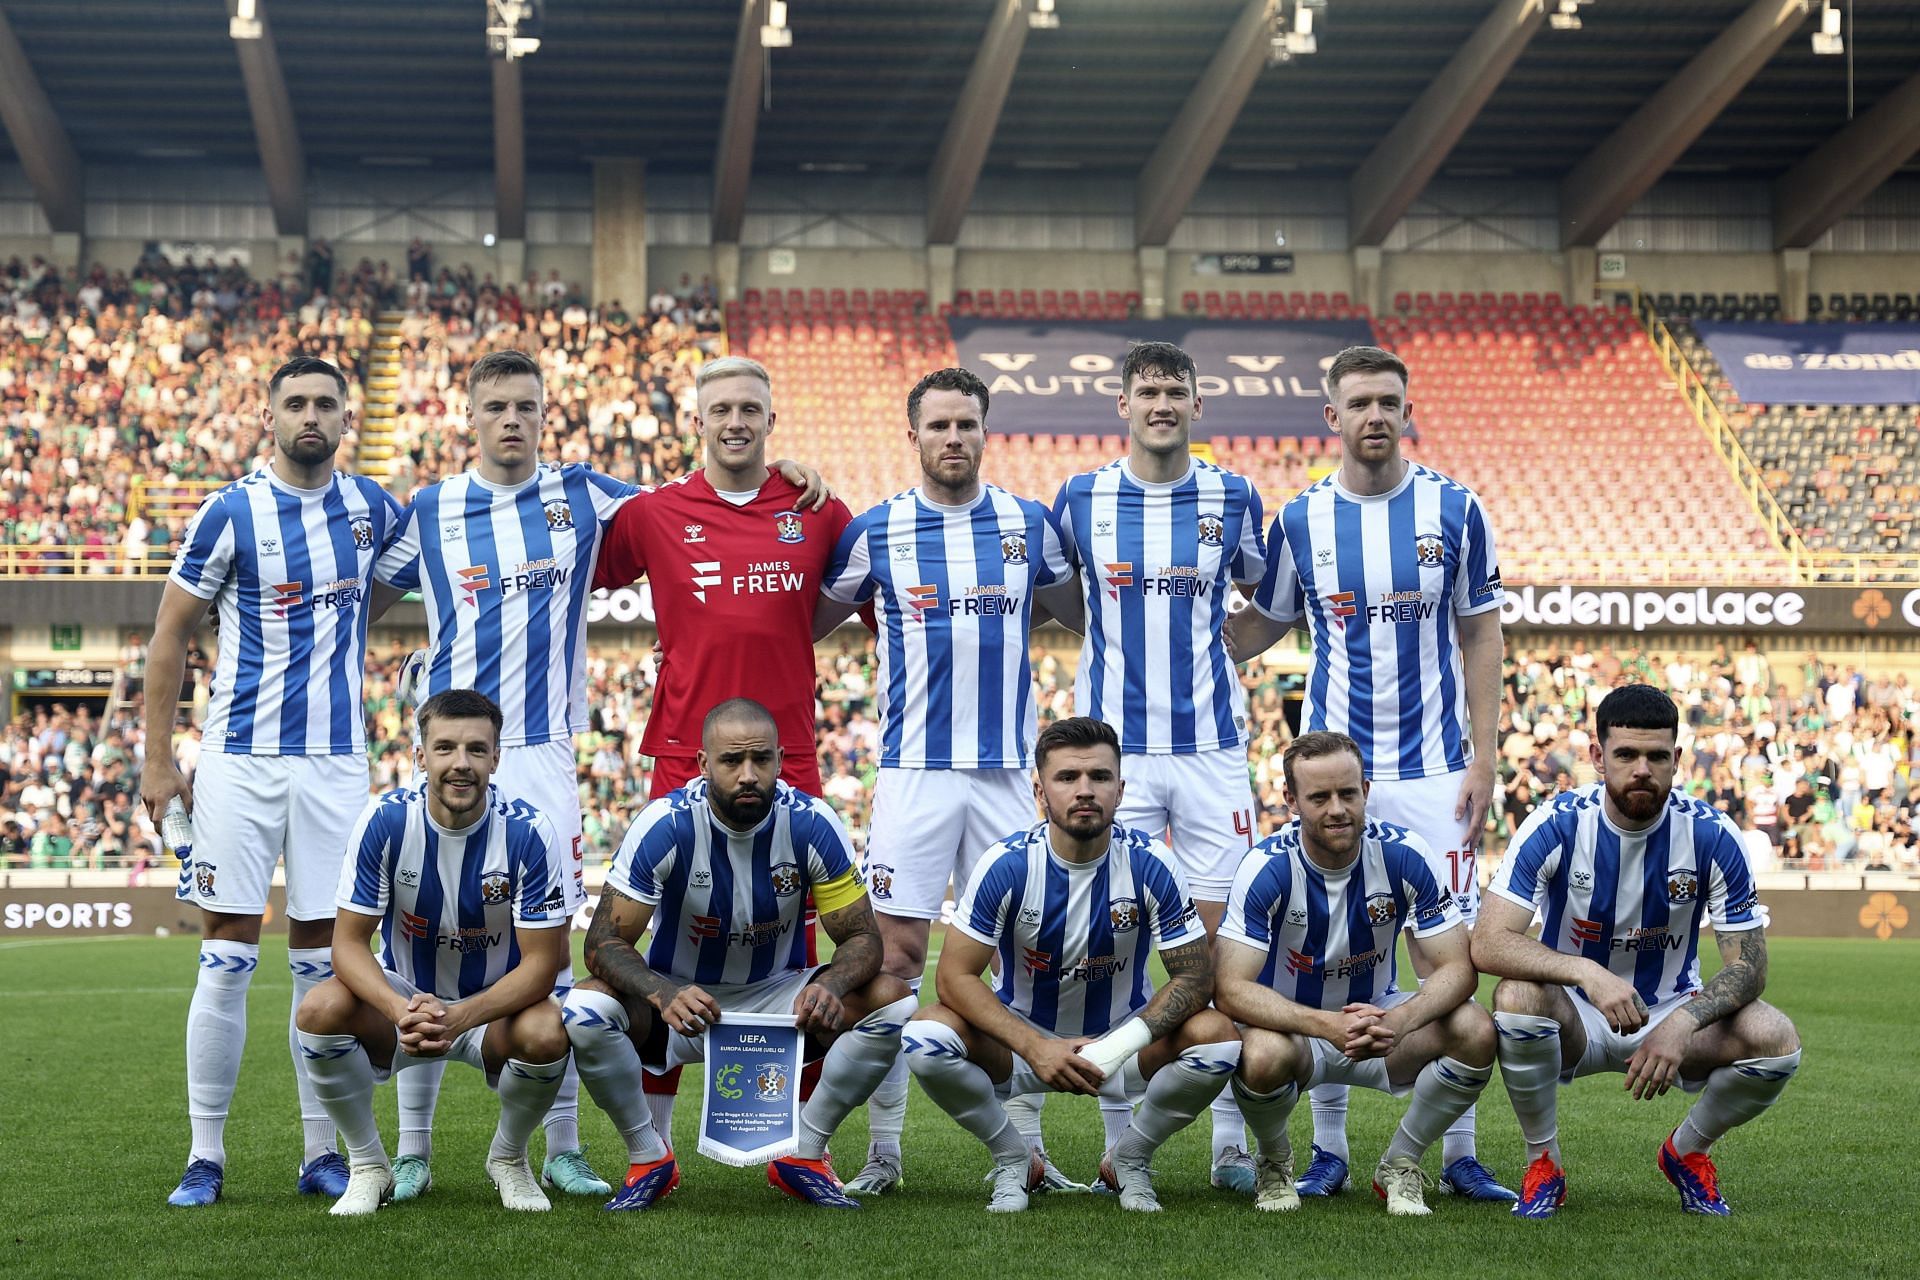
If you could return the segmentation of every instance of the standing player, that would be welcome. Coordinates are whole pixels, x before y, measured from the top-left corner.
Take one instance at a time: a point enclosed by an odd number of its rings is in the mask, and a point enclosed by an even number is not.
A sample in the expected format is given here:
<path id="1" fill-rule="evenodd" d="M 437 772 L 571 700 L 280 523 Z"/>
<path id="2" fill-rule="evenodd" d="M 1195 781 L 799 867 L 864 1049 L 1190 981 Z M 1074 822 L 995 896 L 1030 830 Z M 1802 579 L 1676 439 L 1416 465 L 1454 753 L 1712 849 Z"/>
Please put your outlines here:
<path id="1" fill-rule="evenodd" d="M 706 716 L 697 760 L 701 779 L 652 801 L 631 827 L 614 862 L 588 933 L 587 956 L 593 978 L 576 985 L 566 1000 L 565 1017 L 582 1076 L 629 1145 L 630 1172 L 609 1210 L 645 1210 L 678 1184 L 677 1162 L 649 1114 L 642 1073 L 675 1069 L 704 1057 L 703 1031 L 728 1013 L 792 1013 L 807 1037 L 808 1058 L 822 1061 L 818 1086 L 801 1112 L 798 1153 L 768 1164 L 769 1183 L 790 1196 L 828 1207 L 854 1208 L 830 1166 L 825 1145 L 849 1112 L 866 1100 L 898 1053 L 901 1029 L 917 1003 L 903 983 L 881 971 L 882 945 L 844 826 L 824 802 L 777 780 L 782 764 L 776 724 L 767 709 L 744 697 L 721 703 Z M 800 931 L 809 889 L 836 949 L 831 965 L 814 965 Z M 636 944 L 651 927 L 653 938 L 643 957 Z"/>
<path id="2" fill-rule="evenodd" d="M 874 792 L 871 849 L 865 871 L 886 951 L 885 969 L 919 992 L 932 920 L 939 918 L 948 884 L 966 887 L 979 854 L 1002 837 L 1033 825 L 1032 747 L 1038 724 L 1028 641 L 1036 592 L 1074 590 L 1056 529 L 1045 507 L 979 481 L 986 436 L 988 389 L 974 373 L 954 367 L 925 375 L 907 398 L 908 438 L 918 452 L 923 482 L 859 516 L 839 539 L 815 619 L 815 638 L 825 636 L 861 604 L 877 598 L 882 755 Z M 903 1055 L 869 1102 L 871 1146 L 865 1168 L 848 1185 L 849 1192 L 883 1194 L 901 1185 L 901 1137 L 906 1109 L 907 1065 Z"/>
<path id="3" fill-rule="evenodd" d="M 1286 801 L 1299 817 L 1244 857 L 1216 945 L 1219 1007 L 1243 1026 L 1244 1048 L 1234 1087 L 1260 1148 L 1254 1207 L 1263 1211 L 1292 1211 L 1301 1203 L 1292 1175 L 1287 1122 L 1302 1089 L 1336 1080 L 1413 1098 L 1374 1174 L 1373 1185 L 1392 1216 L 1427 1216 L 1421 1158 L 1443 1130 L 1477 1099 L 1491 1077 L 1495 1038 L 1491 1018 L 1472 998 L 1477 980 L 1456 904 L 1431 873 L 1424 844 L 1414 832 L 1367 817 L 1368 788 L 1358 747 L 1348 736 L 1319 730 L 1296 737 L 1283 756 Z M 1409 954 L 1423 959 L 1430 971 L 1415 993 L 1398 990 L 1395 947 L 1402 927 L 1409 929 Z"/>
<path id="4" fill-rule="evenodd" d="M 369 781 L 361 689 L 368 623 L 392 598 L 372 589 L 374 561 L 393 536 L 401 510 L 373 481 L 332 470 L 341 435 L 352 423 L 343 374 L 322 360 L 300 356 L 273 372 L 265 421 L 273 441 L 269 462 L 210 496 L 191 520 L 160 604 L 148 661 L 143 799 L 157 827 L 177 796 L 193 818 L 193 851 L 181 868 L 178 898 L 200 906 L 203 939 L 186 1032 L 191 1158 L 169 1204 L 205 1206 L 221 1197 L 225 1168 L 224 1130 L 245 1044 L 247 990 L 258 963 L 259 937 L 275 864 L 284 852 L 294 1004 L 331 973 L 332 893 L 343 854 L 340 837 L 366 803 Z M 214 600 L 220 639 L 199 764 L 190 792 L 171 750 L 189 640 Z M 316 1099 L 297 1046 L 292 1046 L 306 1148 L 297 1186 L 303 1194 L 340 1195 L 347 1176 L 332 1124 Z"/>
<path id="5" fill-rule="evenodd" d="M 1114 821 L 1122 796 L 1120 743 L 1112 725 L 1078 716 L 1053 723 L 1037 739 L 1034 793 L 1047 815 L 1044 823 L 1006 837 L 983 854 L 961 897 L 935 973 L 940 1002 L 920 1012 L 902 1034 L 909 1063 L 930 1097 L 989 1148 L 995 1161 L 990 1212 L 1022 1212 L 1039 1159 L 1001 1105 L 1008 1093 L 1145 1094 L 1138 1112 L 1102 1161 L 1101 1175 L 1128 1211 L 1159 1210 L 1147 1167 L 1153 1152 L 1219 1094 L 1241 1058 L 1239 1038 L 1227 1017 L 1207 1007 L 1213 985 L 1206 935 L 1166 847 L 1140 830 L 1125 830 Z M 1156 992 L 1146 970 L 1158 951 L 1170 980 Z M 979 976 L 998 955 L 998 991 Z"/>
<path id="6" fill-rule="evenodd" d="M 1709 1150 L 1728 1131 L 1757 1117 L 1777 1101 L 1801 1063 L 1800 1040 L 1789 1018 L 1759 998 L 1768 975 L 1764 920 L 1739 834 L 1723 814 L 1676 791 L 1678 713 L 1670 697 L 1648 685 L 1627 685 L 1610 692 L 1597 709 L 1591 759 L 1602 781 L 1561 795 L 1537 809 L 1515 833 L 1472 941 L 1476 965 L 1503 978 L 1493 991 L 1502 1075 L 1528 1147 L 1529 1164 L 1515 1216 L 1548 1218 L 1565 1202 L 1567 1190 L 1557 1134 L 1557 1089 L 1580 1075 L 1624 1070 L 1626 1089 L 1641 1100 L 1660 1096 L 1675 1084 L 1700 1097 L 1658 1151 L 1657 1166 L 1678 1190 L 1685 1213 L 1729 1214 Z M 1703 916 L 1711 921 L 1724 968 L 1702 987 L 1697 947 Z M 1545 919 L 1538 942 L 1526 935 L 1536 910 Z"/>
<path id="7" fill-rule="evenodd" d="M 1359 745 L 1371 784 L 1370 814 L 1417 833 L 1470 928 L 1479 908 L 1475 850 L 1493 792 L 1502 649 L 1499 609 L 1504 599 L 1490 527 L 1476 495 L 1459 483 L 1401 457 L 1400 438 L 1410 410 L 1406 365 L 1391 353 L 1369 346 L 1339 352 L 1328 370 L 1326 420 L 1342 437 L 1341 469 L 1289 500 L 1269 531 L 1267 571 L 1248 608 L 1229 624 L 1236 656 L 1244 660 L 1264 650 L 1296 623 L 1308 626 L 1315 651 L 1303 729 L 1344 732 Z M 1332 1195 L 1347 1186 L 1346 1090 L 1332 1084 L 1313 1092 L 1314 1156 L 1299 1185 L 1303 1195 Z M 1471 1109 L 1445 1135 L 1441 1190 L 1478 1200 L 1512 1201 L 1514 1197 L 1477 1158 Z"/>
<path id="8" fill-rule="evenodd" d="M 1118 412 L 1130 423 L 1128 457 L 1066 481 L 1054 510 L 1071 560 L 1080 569 L 1085 634 L 1075 681 L 1075 711 L 1118 727 L 1127 786 L 1118 821 L 1170 842 L 1210 935 L 1218 926 L 1235 870 L 1256 836 L 1255 810 L 1248 768 L 1245 694 L 1223 636 L 1232 588 L 1259 579 L 1267 566 L 1260 498 L 1250 481 L 1190 455 L 1191 423 L 1202 411 L 1194 362 L 1183 350 L 1166 342 L 1133 345 L 1123 362 Z M 1213 1184 L 1245 1194 L 1253 1190 L 1253 1162 L 1243 1149 L 1244 1131 L 1230 1095 L 1214 1103 Z"/>
<path id="9" fill-rule="evenodd" d="M 331 1213 L 342 1216 L 370 1215 L 390 1199 L 395 1184 L 371 1106 L 375 1079 L 425 1063 L 461 1061 L 482 1069 L 500 1096 L 501 1115 L 485 1166 L 507 1209 L 545 1212 L 550 1207 L 527 1163 L 527 1141 L 559 1089 L 569 1045 L 557 1005 L 548 997 L 568 957 L 570 860 L 545 817 L 523 802 L 504 798 L 489 782 L 499 757 L 500 710 L 489 698 L 470 690 L 454 690 L 431 696 L 419 709 L 418 763 L 426 782 L 392 791 L 368 803 L 346 846 L 351 852 L 338 881 L 340 941 L 335 975 L 309 992 L 298 1009 L 298 1040 L 318 1094 L 345 1137 L 352 1164 L 350 1181 Z M 369 948 L 376 930 L 382 939 L 379 960 Z"/>
<path id="10" fill-rule="evenodd" d="M 812 625 L 821 587 L 836 541 L 852 517 L 843 502 L 832 498 L 816 510 L 802 510 L 803 494 L 787 477 L 769 472 L 765 453 L 776 420 L 767 370 L 745 357 L 726 357 L 705 363 L 696 378 L 697 429 L 704 441 L 706 465 L 623 509 L 607 531 L 594 586 L 620 588 L 645 576 L 651 585 L 658 627 L 658 668 L 642 749 L 654 759 L 650 795 L 661 797 L 699 776 L 696 760 L 705 713 L 728 698 L 752 696 L 768 708 L 777 724 L 783 754 L 782 779 L 810 795 L 820 795 Z M 679 1075 L 676 1071 L 646 1079 L 658 1129 L 668 1134 Z"/>

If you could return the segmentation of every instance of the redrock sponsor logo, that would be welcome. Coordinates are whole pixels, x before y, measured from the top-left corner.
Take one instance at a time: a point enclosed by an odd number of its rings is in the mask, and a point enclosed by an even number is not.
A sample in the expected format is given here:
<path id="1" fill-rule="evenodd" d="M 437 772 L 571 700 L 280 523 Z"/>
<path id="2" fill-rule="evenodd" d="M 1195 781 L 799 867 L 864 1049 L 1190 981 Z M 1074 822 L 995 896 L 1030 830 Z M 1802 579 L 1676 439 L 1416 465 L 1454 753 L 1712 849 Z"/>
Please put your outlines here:
<path id="1" fill-rule="evenodd" d="M 1805 619 L 1806 599 L 1796 591 L 1689 589 L 1676 591 L 1583 589 L 1570 586 L 1541 591 L 1531 586 L 1509 591 L 1502 607 L 1502 623 L 1560 627 L 1629 627 L 1635 631 L 1700 628 L 1770 629 L 1799 627 Z"/>

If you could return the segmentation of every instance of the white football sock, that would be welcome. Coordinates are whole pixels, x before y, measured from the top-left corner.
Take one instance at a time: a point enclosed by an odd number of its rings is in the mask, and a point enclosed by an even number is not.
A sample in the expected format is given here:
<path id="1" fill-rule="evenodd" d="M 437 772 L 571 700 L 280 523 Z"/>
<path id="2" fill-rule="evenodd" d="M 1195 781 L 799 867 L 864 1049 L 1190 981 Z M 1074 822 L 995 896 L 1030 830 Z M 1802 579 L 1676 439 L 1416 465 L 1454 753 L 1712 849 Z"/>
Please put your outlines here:
<path id="1" fill-rule="evenodd" d="M 288 1029 L 290 1050 L 295 1072 L 303 1135 L 303 1165 L 319 1157 L 336 1151 L 338 1138 L 334 1125 L 314 1095 L 307 1071 L 305 1057 L 300 1051 L 295 1015 L 304 996 L 320 983 L 332 976 L 331 947 L 315 948 L 289 948 L 288 957 L 293 987 Z"/>
<path id="2" fill-rule="evenodd" d="M 1110 1150 L 1119 1141 L 1134 1117 L 1134 1105 L 1124 1094 L 1117 1096 L 1104 1091 L 1098 1097 L 1099 1110 L 1104 1132 L 1104 1150 Z"/>
<path id="3" fill-rule="evenodd" d="M 398 1114 L 398 1154 L 430 1161 L 432 1156 L 432 1131 L 437 1101 L 448 1062 L 443 1059 L 409 1066 L 395 1075 L 395 1084 Z"/>
<path id="4" fill-rule="evenodd" d="M 1700 1095 L 1673 1136 L 1674 1148 L 1682 1155 L 1705 1151 L 1732 1129 L 1755 1118 L 1776 1102 L 1800 1067 L 1801 1050 L 1784 1056 L 1743 1059 L 1711 1071 Z"/>
<path id="5" fill-rule="evenodd" d="M 1241 1045 L 1238 1039 L 1189 1047 L 1151 1077 L 1141 1103 L 1118 1147 L 1128 1158 L 1144 1161 L 1172 1135 L 1193 1122 L 1201 1109 L 1218 1097 L 1239 1064 Z M 1234 1115 L 1235 1127 L 1244 1127 L 1236 1108 Z"/>
<path id="6" fill-rule="evenodd" d="M 914 1020 L 908 1023 L 901 1036 L 911 1071 L 929 1097 L 969 1132 L 988 1146 L 997 1165 L 1025 1160 L 1030 1146 L 1025 1136 L 1014 1126 L 986 1071 L 969 1060 L 959 1034 L 944 1024 L 930 1020 Z"/>
<path id="7" fill-rule="evenodd" d="M 909 1071 L 904 1052 L 898 1054 L 868 1101 L 868 1116 L 871 1151 L 898 1159 L 907 1106 Z M 922 980 L 914 979 L 907 984 L 917 1000 Z"/>
<path id="8" fill-rule="evenodd" d="M 569 1058 L 565 1064 L 560 1083 L 551 1108 L 543 1120 L 546 1145 L 546 1157 L 550 1159 L 560 1154 L 581 1149 L 578 1113 L 578 1103 L 581 1080 L 574 1062 Z"/>
<path id="9" fill-rule="evenodd" d="M 1557 1137 L 1557 1098 L 1562 1062 L 1561 1028 L 1555 1019 L 1517 1013 L 1495 1012 L 1493 1016 L 1498 1036 L 1497 1057 L 1504 1084 L 1526 1145 L 1529 1164 L 1543 1153 L 1551 1156 L 1556 1165 L 1562 1163 Z"/>
<path id="10" fill-rule="evenodd" d="M 1210 1107 L 1212 1131 L 1212 1164 L 1218 1165 L 1224 1152 L 1230 1147 L 1246 1150 L 1247 1130 L 1245 1120 L 1232 1092 L 1224 1089 L 1213 1100 Z"/>
<path id="11" fill-rule="evenodd" d="M 1284 1161 L 1291 1149 L 1287 1129 L 1289 1119 L 1299 1100 L 1298 1086 L 1290 1080 L 1268 1094 L 1258 1094 L 1251 1091 L 1237 1074 L 1232 1078 L 1231 1087 L 1247 1126 L 1251 1130 L 1260 1153 L 1276 1163 Z"/>
<path id="12" fill-rule="evenodd" d="M 1025 1138 L 1030 1148 L 1044 1151 L 1044 1141 L 1041 1120 L 1041 1111 L 1047 1094 L 1023 1088 L 1008 1096 L 1004 1106 L 1007 1118 Z"/>
<path id="13" fill-rule="evenodd" d="M 1442 1144 L 1442 1166 L 1450 1165 L 1459 1158 L 1477 1156 L 1477 1105 L 1471 1106 L 1444 1132 Z"/>
<path id="14" fill-rule="evenodd" d="M 797 1155 L 802 1159 L 817 1159 L 823 1156 L 832 1133 L 853 1109 L 866 1101 L 900 1055 L 902 1028 L 918 1007 L 918 998 L 909 995 L 872 1012 L 836 1037 L 823 1059 L 820 1074 L 812 1096 L 801 1111 Z"/>
<path id="15" fill-rule="evenodd" d="M 187 1087 L 191 1138 L 190 1157 L 225 1165 L 224 1129 L 242 1058 L 246 1033 L 246 995 L 258 962 L 259 944 L 203 939 L 199 952 L 199 967 L 188 1013 L 186 1032 Z"/>
<path id="16" fill-rule="evenodd" d="M 1490 1080 L 1492 1066 L 1473 1067 L 1452 1057 L 1444 1055 L 1428 1063 L 1416 1078 L 1410 1103 L 1385 1154 L 1387 1161 L 1406 1155 L 1418 1161 L 1446 1128 L 1471 1106 Z"/>
<path id="17" fill-rule="evenodd" d="M 1328 1084 L 1313 1088 L 1309 1094 L 1313 1126 L 1313 1142 L 1323 1150 L 1344 1160 L 1349 1158 L 1346 1124 L 1350 1089 L 1347 1085 Z"/>
<path id="18" fill-rule="evenodd" d="M 366 1053 L 355 1036 L 299 1033 L 298 1038 L 314 1092 L 346 1142 L 351 1164 L 388 1163 L 373 1111 L 373 1067 Z"/>
<path id="19" fill-rule="evenodd" d="M 567 1057 L 546 1063 L 530 1063 L 517 1059 L 508 1059 L 498 1079 L 497 1091 L 500 1103 L 500 1116 L 490 1148 L 489 1159 L 523 1161 L 527 1158 L 528 1142 L 533 1131 L 551 1108 L 565 1071 Z"/>
<path id="20" fill-rule="evenodd" d="M 643 1094 L 644 1073 L 637 1051 L 628 1035 L 629 1020 L 621 1001 L 610 995 L 576 988 L 569 993 L 563 1013 L 578 1073 L 596 1104 L 610 1117 L 627 1145 L 629 1164 L 649 1163 L 666 1155 L 665 1143 L 651 1120 L 648 1096 Z"/>

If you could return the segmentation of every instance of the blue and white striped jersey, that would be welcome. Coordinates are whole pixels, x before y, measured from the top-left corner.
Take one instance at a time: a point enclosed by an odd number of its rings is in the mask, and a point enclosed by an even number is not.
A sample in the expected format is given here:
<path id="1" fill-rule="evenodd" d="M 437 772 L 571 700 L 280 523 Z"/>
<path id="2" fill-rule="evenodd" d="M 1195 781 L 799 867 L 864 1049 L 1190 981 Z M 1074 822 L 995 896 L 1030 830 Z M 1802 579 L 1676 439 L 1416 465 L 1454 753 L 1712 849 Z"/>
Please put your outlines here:
<path id="1" fill-rule="evenodd" d="M 1081 573 L 1087 618 L 1075 689 L 1076 713 L 1106 721 L 1119 731 L 1123 754 L 1185 754 L 1245 746 L 1245 693 L 1221 635 L 1234 582 L 1258 580 L 1266 566 L 1260 498 L 1251 481 L 1196 458 L 1184 479 L 1163 485 L 1141 482 L 1123 459 L 1067 480 L 1053 508 L 1070 560 Z"/>
<path id="2" fill-rule="evenodd" d="M 931 769 L 1029 769 L 1038 725 L 1029 651 L 1033 591 L 1062 581 L 1071 573 L 1052 517 L 1041 504 L 985 484 L 974 502 L 961 508 L 934 504 L 916 487 L 862 513 L 842 534 L 821 588 L 828 597 L 852 605 L 876 598 L 883 767 Z"/>
<path id="3" fill-rule="evenodd" d="M 649 804 L 634 821 L 609 869 L 606 884 L 623 895 L 656 907 L 645 961 L 653 970 L 696 983 L 748 984 L 807 967 L 803 919 L 810 887 L 823 916 L 862 896 L 850 836 L 826 802 L 779 782 L 770 814 L 751 832 L 736 832 L 722 824 L 709 805 L 706 780 L 699 779 Z"/>
<path id="4" fill-rule="evenodd" d="M 1491 530 L 1477 496 L 1464 486 L 1418 464 L 1409 464 L 1403 481 L 1387 494 L 1363 497 L 1349 493 L 1330 475 L 1295 496 L 1279 512 L 1269 533 L 1267 570 L 1252 598 L 1254 606 L 1279 622 L 1305 621 L 1315 647 L 1304 718 L 1305 729 L 1342 731 L 1356 740 L 1371 779 L 1413 779 L 1465 769 L 1472 749 L 1457 618 L 1501 607 L 1504 597 Z"/>
<path id="5" fill-rule="evenodd" d="M 462 831 L 449 831 L 431 819 L 424 785 L 393 790 L 370 801 L 349 841 L 337 897 L 338 908 L 381 917 L 382 961 L 388 970 L 444 1000 L 468 999 L 502 979 L 520 960 L 515 928 L 567 928 L 576 902 L 570 891 L 570 850 L 563 847 L 546 817 L 522 801 L 506 801 L 491 785 L 482 818 Z"/>
<path id="6" fill-rule="evenodd" d="M 1677 791 L 1670 794 L 1660 820 L 1642 832 L 1618 829 L 1603 813 L 1604 784 L 1596 783 L 1557 796 L 1535 810 L 1515 833 L 1489 891 L 1543 914 L 1542 943 L 1562 953 L 1586 956 L 1632 984 L 1650 1010 L 1699 991 L 1698 941 L 1703 914 L 1722 932 L 1760 928 L 1764 921 L 1740 834 L 1722 813 Z"/>
<path id="7" fill-rule="evenodd" d="M 531 479 L 513 490 L 495 486 L 471 470 L 425 488 L 415 496 L 394 545 L 380 557 L 376 572 L 382 583 L 423 593 L 428 617 L 430 658 L 423 698 L 454 688 L 473 688 L 495 700 L 503 712 L 502 748 L 565 740 L 587 728 L 585 700 L 585 612 L 602 535 L 619 505 L 639 491 L 580 464 L 542 464 Z"/>
<path id="8" fill-rule="evenodd" d="M 1328 871 L 1307 858 L 1295 820 L 1247 852 L 1235 877 L 1218 935 L 1268 952 L 1260 980 L 1297 1005 L 1335 1011 L 1352 1002 L 1376 1004 L 1397 992 L 1396 940 L 1409 923 L 1416 937 L 1427 937 L 1463 923 L 1451 894 L 1441 889 L 1429 868 L 1426 842 L 1405 828 L 1369 818 L 1356 859 L 1342 871 Z"/>
<path id="9" fill-rule="evenodd" d="M 1171 950 L 1206 938 L 1196 909 L 1168 848 L 1141 831 L 1114 827 L 1108 852 L 1094 862 L 1075 864 L 1064 861 L 1051 850 L 1048 823 L 1003 838 L 982 855 L 954 913 L 953 927 L 999 953 L 998 996 L 1004 1005 L 1055 1036 L 1102 1035 L 1148 1004 L 1153 992 L 1147 969 L 1154 950 Z"/>
<path id="10" fill-rule="evenodd" d="M 197 597 L 215 601 L 219 640 L 203 740 L 211 750 L 230 754 L 308 756 L 365 753 L 366 747 L 362 687 L 368 623 L 367 610 L 376 559 L 391 542 L 402 519 L 399 505 L 372 480 L 336 471 L 325 487 L 307 491 L 290 486 L 264 465 L 212 494 L 194 514 L 169 579 Z"/>

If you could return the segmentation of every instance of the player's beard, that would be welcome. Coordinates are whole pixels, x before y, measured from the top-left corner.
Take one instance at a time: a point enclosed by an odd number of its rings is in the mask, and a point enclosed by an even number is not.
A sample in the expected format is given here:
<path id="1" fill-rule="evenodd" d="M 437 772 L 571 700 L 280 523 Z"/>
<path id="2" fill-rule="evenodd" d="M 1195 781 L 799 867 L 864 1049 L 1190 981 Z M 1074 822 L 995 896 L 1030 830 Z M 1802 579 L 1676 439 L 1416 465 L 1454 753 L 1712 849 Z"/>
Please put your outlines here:
<path id="1" fill-rule="evenodd" d="M 1069 809 L 1057 815 L 1049 803 L 1047 807 L 1049 820 L 1074 839 L 1084 841 L 1095 839 L 1111 827 L 1113 819 L 1113 813 L 1097 808 L 1086 810 Z"/>
<path id="2" fill-rule="evenodd" d="M 435 789 L 435 797 L 449 814 L 460 820 L 455 826 L 464 826 L 467 820 L 485 805 L 487 797 L 486 783 L 473 775 L 450 775 L 443 775 Z M 456 803 L 458 796 L 448 790 L 449 784 L 456 782 L 474 784 L 467 793 L 464 805 Z"/>
<path id="3" fill-rule="evenodd" d="M 775 793 L 775 782 L 763 784 L 746 783 L 729 793 L 714 787 L 710 792 L 715 808 L 726 822 L 737 828 L 748 828 L 758 825 L 770 810 Z M 756 799 L 757 803 L 751 801 L 743 808 L 741 801 L 748 801 L 750 797 Z"/>
<path id="4" fill-rule="evenodd" d="M 1655 783 L 1650 781 L 1645 783 L 1629 783 L 1626 787 L 1616 788 L 1609 783 L 1606 792 L 1617 810 L 1628 819 L 1638 822 L 1648 821 L 1657 815 L 1663 802 L 1663 794 Z"/>
<path id="5" fill-rule="evenodd" d="M 302 429 L 291 437 L 279 441 L 280 450 L 292 462 L 301 466 L 315 466 L 333 457 L 338 450 L 338 440 L 330 442 L 322 435 L 318 440 L 301 438 L 307 434 Z"/>

